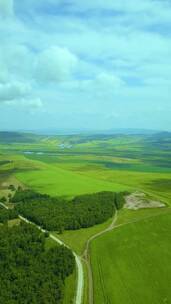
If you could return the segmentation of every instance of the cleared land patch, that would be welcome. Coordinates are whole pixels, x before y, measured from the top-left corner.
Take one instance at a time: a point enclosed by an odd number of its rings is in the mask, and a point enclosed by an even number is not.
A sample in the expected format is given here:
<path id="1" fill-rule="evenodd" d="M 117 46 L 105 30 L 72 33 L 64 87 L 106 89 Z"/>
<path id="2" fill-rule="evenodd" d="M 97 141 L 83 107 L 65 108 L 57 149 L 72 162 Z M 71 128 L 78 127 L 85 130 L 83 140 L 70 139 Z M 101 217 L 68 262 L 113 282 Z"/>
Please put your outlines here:
<path id="1" fill-rule="evenodd" d="M 151 208 L 160 208 L 165 207 L 165 204 L 159 201 L 153 199 L 153 198 L 142 192 L 137 191 L 129 195 L 125 196 L 125 199 L 126 203 L 123 208 L 136 210 L 138 209 Z"/>

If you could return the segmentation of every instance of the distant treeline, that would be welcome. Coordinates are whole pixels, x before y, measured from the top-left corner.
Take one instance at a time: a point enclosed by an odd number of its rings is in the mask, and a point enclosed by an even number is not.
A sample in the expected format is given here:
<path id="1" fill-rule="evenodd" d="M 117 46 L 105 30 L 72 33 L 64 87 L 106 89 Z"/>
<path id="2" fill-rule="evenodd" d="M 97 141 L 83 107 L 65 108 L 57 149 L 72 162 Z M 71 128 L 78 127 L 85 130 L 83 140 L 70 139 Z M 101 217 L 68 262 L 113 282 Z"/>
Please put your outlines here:
<path id="1" fill-rule="evenodd" d="M 3 207 L 0 204 L 0 223 L 4 223 L 3 224 L 8 222 L 10 220 L 14 219 L 18 217 L 17 212 L 15 209 L 8 209 L 8 210 Z"/>
<path id="2" fill-rule="evenodd" d="M 2 226 L 0 230 L 0 284 L 1 288 L 0 293 L 0 303 L 7 304 L 26 304 L 30 303 L 35 304 L 50 304 L 63 303 L 64 286 L 66 277 L 73 273 L 75 266 L 75 260 L 71 251 L 63 246 L 57 246 L 48 250 L 45 250 L 45 235 L 41 233 L 35 226 L 23 223 L 21 225 L 10 228 Z"/>
<path id="3" fill-rule="evenodd" d="M 17 203 L 16 208 L 17 211 L 24 216 L 40 226 L 44 227 L 45 229 L 53 231 L 53 230 L 61 232 L 64 230 L 73 230 L 77 229 L 90 227 L 94 225 L 102 223 L 114 215 L 116 209 L 121 209 L 124 203 L 124 198 L 125 193 L 103 192 L 78 196 L 73 199 L 69 201 L 64 200 L 60 198 L 53 198 L 47 195 L 42 195 L 33 191 L 29 190 L 23 191 L 17 191 L 12 199 L 12 203 Z"/>

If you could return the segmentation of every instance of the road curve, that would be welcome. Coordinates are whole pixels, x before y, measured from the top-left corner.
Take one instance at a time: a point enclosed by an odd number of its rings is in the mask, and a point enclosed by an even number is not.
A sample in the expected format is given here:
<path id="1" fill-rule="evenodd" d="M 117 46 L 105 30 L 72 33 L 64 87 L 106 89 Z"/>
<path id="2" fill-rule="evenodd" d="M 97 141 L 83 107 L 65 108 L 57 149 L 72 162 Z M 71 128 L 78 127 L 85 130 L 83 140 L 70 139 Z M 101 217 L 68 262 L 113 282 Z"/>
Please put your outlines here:
<path id="1" fill-rule="evenodd" d="M 77 267 L 77 287 L 75 300 L 75 304 L 82 304 L 83 295 L 84 285 L 84 276 L 83 267 L 81 259 L 72 249 L 59 239 L 57 237 L 50 233 L 49 236 L 52 239 L 59 244 L 64 246 L 70 249 L 74 255 Z M 27 223 L 31 224 L 37 227 L 40 231 L 44 233 L 48 231 L 44 229 L 34 223 L 30 221 L 26 218 L 20 215 L 19 214 L 19 218 L 23 221 Z M 8 206 L 7 206 L 1 202 L 0 201 L 0 205 L 6 209 L 9 209 Z"/>
<path id="2" fill-rule="evenodd" d="M 70 249 L 72 252 L 75 258 L 76 263 L 77 267 L 77 291 L 76 293 L 75 304 L 81 304 L 82 302 L 83 297 L 84 281 L 83 264 L 82 266 L 81 258 L 68 246 L 59 239 L 52 234 L 49 234 L 50 238 L 59 243 L 59 244 L 64 246 Z"/>
<path id="3" fill-rule="evenodd" d="M 85 250 L 83 254 L 83 258 L 85 261 L 87 265 L 88 272 L 89 294 L 89 304 L 93 304 L 94 303 L 93 286 L 93 276 L 91 264 L 90 251 L 90 245 L 91 241 L 104 234 L 109 231 L 113 230 L 113 229 L 115 226 L 116 221 L 117 221 L 118 212 L 116 209 L 112 222 L 107 228 L 100 232 L 96 234 L 89 238 L 86 244 L 86 246 Z"/>
<path id="4" fill-rule="evenodd" d="M 70 249 L 72 252 L 75 258 L 76 263 L 77 267 L 77 287 L 75 300 L 75 304 L 82 304 L 83 295 L 84 285 L 84 279 L 83 266 L 81 260 L 81 258 L 68 246 L 62 241 L 52 234 L 50 232 L 49 237 L 55 241 L 59 244 L 64 246 Z M 27 223 L 29 223 L 36 226 L 40 231 L 44 233 L 48 231 L 44 229 L 20 215 L 19 214 L 19 218 Z"/>
<path id="5" fill-rule="evenodd" d="M 8 210 L 9 209 L 4 203 L 0 202 L 0 205 L 6 209 Z"/>

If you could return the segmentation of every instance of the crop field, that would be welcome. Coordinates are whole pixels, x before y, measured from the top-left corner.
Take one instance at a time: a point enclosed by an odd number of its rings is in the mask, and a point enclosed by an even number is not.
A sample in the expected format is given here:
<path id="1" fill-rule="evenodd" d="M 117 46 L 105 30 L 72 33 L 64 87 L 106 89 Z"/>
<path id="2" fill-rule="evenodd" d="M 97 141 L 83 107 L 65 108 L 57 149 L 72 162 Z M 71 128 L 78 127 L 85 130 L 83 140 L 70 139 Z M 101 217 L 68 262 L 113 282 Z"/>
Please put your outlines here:
<path id="1" fill-rule="evenodd" d="M 136 223 L 128 224 L 117 228 L 94 241 L 91 248 L 92 254 L 92 259 L 94 283 L 94 295 L 96 304 L 101 303 L 107 304 L 114 303 L 130 304 L 134 303 L 145 304 L 171 303 L 171 293 L 169 283 L 171 280 L 171 267 L 170 262 L 171 240 L 169 233 L 171 229 L 171 212 L 168 208 L 168 213 L 154 216 L 146 220 L 142 220 Z"/>

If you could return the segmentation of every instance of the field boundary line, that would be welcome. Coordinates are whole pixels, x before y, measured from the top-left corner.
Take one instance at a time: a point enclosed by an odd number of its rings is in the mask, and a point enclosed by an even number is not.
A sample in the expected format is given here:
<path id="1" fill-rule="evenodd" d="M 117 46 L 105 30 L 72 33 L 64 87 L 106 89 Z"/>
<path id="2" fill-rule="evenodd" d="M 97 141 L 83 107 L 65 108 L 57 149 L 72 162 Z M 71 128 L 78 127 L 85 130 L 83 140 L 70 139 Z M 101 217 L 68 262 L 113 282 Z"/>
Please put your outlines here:
<path id="1" fill-rule="evenodd" d="M 137 219 L 130 221 L 129 221 L 125 223 L 119 224 L 114 226 L 112 230 L 114 230 L 120 227 L 121 227 L 135 223 L 143 221 L 147 219 L 149 219 L 157 217 L 163 214 L 163 215 L 167 214 L 171 211 L 171 207 L 168 207 L 170 208 L 166 208 L 168 209 L 162 212 L 160 212 L 156 214 L 144 217 L 140 218 L 142 219 Z"/>
<path id="2" fill-rule="evenodd" d="M 109 231 L 113 230 L 114 227 L 117 220 L 118 213 L 117 209 L 115 209 L 115 213 L 113 217 L 112 223 L 106 228 L 102 231 L 99 232 L 92 236 L 87 240 L 85 249 L 82 256 L 83 259 L 86 263 L 88 270 L 88 281 L 89 285 L 88 287 L 89 293 L 88 291 L 89 297 L 89 304 L 93 304 L 94 303 L 93 280 L 93 275 L 91 263 L 90 249 L 90 245 L 91 241 L 92 241 L 102 235 Z"/>

